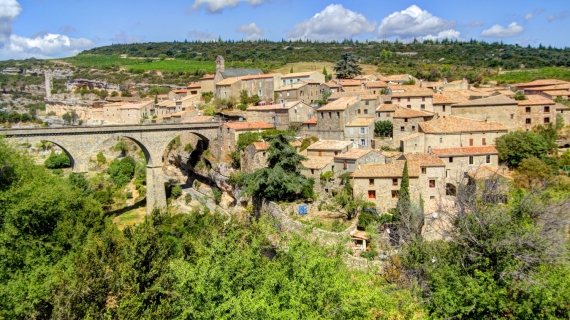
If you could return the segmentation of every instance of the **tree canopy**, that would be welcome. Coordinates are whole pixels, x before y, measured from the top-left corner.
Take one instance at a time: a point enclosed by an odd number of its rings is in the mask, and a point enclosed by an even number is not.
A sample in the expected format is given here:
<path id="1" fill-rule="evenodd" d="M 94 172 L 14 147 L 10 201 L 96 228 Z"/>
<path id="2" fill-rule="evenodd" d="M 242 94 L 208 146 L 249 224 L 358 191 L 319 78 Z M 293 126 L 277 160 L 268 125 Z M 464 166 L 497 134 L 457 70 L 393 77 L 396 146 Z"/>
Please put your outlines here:
<path id="1" fill-rule="evenodd" d="M 517 131 L 515 132 L 511 132 L 496 139 L 496 147 L 499 153 L 499 159 L 504 162 L 513 167 L 517 167 L 521 163 L 523 159 L 531 157 L 543 158 L 546 154 L 548 150 L 548 146 L 543 137 L 533 132 L 527 131 Z"/>
<path id="2" fill-rule="evenodd" d="M 343 53 L 340 60 L 336 62 L 336 64 L 333 68 L 336 74 L 338 79 L 351 79 L 358 75 L 362 75 L 362 68 L 358 65 L 356 57 L 349 53 Z"/>

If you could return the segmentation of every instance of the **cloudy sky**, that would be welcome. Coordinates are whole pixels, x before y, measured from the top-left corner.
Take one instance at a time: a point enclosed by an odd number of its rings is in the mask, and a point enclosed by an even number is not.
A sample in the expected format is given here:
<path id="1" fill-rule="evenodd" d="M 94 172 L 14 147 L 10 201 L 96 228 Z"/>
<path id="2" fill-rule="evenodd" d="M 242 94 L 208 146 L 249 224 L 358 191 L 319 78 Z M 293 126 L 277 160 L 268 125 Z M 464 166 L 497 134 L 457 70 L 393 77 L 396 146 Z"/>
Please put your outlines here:
<path id="1" fill-rule="evenodd" d="M 570 46 L 570 0 L 480 0 L 476 1 L 424 0 L 409 1 L 363 0 L 340 0 L 333 2 L 322 0 L 175 0 L 168 1 L 144 0 L 131 1 L 117 0 L 0 0 L 0 60 L 33 57 L 39 58 L 73 56 L 84 49 L 116 43 L 198 40 L 233 39 L 255 40 L 260 38 L 274 40 L 288 39 L 341 40 L 347 38 L 363 40 L 399 39 L 406 42 L 414 38 L 431 39 L 456 38 L 462 40 L 475 39 L 536 46 L 540 44 L 562 47 Z"/>

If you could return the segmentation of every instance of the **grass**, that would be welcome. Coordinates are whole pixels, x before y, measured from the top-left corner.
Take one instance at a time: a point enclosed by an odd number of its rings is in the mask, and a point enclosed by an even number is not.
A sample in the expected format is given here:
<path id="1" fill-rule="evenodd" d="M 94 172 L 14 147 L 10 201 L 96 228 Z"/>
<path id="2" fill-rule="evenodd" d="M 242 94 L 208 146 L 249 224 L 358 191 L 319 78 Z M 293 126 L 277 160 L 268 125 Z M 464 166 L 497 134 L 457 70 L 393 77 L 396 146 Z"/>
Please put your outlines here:
<path id="1" fill-rule="evenodd" d="M 273 71 L 285 75 L 289 73 L 292 67 L 294 72 L 302 72 L 315 71 L 322 72 L 325 66 L 328 74 L 334 74 L 333 66 L 336 64 L 329 62 L 299 62 L 295 63 L 289 63 L 282 67 Z M 371 65 L 359 64 L 361 65 L 364 74 L 375 74 L 377 66 Z"/>
<path id="2" fill-rule="evenodd" d="M 113 218 L 113 222 L 116 224 L 118 229 L 122 230 L 129 226 L 133 226 L 143 222 L 146 215 L 146 206 L 141 206 L 134 209 L 125 212 Z"/>
<path id="3" fill-rule="evenodd" d="M 555 79 L 570 81 L 570 69 L 566 68 L 558 67 L 549 67 L 540 69 L 519 71 L 512 71 L 503 73 L 497 76 L 487 78 L 486 80 L 492 80 L 500 82 L 513 83 L 529 82 L 538 79 L 552 78 Z"/>

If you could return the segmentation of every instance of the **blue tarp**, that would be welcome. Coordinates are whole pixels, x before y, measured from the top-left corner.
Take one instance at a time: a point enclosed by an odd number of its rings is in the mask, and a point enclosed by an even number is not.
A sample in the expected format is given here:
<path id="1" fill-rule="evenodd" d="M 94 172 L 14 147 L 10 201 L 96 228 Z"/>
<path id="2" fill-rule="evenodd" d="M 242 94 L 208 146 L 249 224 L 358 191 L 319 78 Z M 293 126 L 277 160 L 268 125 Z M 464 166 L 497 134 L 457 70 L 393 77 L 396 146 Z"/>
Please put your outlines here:
<path id="1" fill-rule="evenodd" d="M 303 205 L 301 206 L 299 206 L 299 214 L 307 214 L 307 206 Z"/>

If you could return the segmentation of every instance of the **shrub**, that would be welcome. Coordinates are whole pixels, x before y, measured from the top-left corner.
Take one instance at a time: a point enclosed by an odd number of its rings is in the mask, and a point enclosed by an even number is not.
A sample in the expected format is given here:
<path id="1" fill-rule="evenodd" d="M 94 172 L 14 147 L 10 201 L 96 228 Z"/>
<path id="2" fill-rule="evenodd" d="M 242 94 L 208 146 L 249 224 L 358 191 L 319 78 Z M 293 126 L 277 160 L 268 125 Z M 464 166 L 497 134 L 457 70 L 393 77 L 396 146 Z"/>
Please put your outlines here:
<path id="1" fill-rule="evenodd" d="M 361 212 L 358 218 L 358 226 L 366 228 L 364 227 L 366 227 L 372 223 L 374 222 L 378 222 L 379 220 L 377 215 L 373 213 L 365 211 L 363 212 Z"/>
<path id="2" fill-rule="evenodd" d="M 184 151 L 190 153 L 195 149 L 193 148 L 192 144 L 188 143 L 190 144 L 186 144 L 184 147 Z"/>
<path id="3" fill-rule="evenodd" d="M 171 194 L 170 198 L 172 199 L 176 199 L 180 197 L 182 193 L 182 187 L 179 185 L 174 185 L 171 190 Z"/>
<path id="4" fill-rule="evenodd" d="M 187 204 L 191 203 L 192 199 L 192 198 L 191 194 L 186 194 L 184 198 L 186 204 Z"/>
<path id="5" fill-rule="evenodd" d="M 97 159 L 97 163 L 100 167 L 101 166 L 107 163 L 107 161 L 105 157 L 102 152 L 99 152 L 96 157 Z"/>
<path id="6" fill-rule="evenodd" d="M 110 166 L 107 171 L 110 176 L 110 181 L 119 187 L 126 185 L 132 178 L 134 174 L 135 168 L 135 162 L 133 158 L 128 156 L 120 160 L 113 160 Z"/>
<path id="7" fill-rule="evenodd" d="M 222 195 L 222 191 L 217 187 L 215 185 L 212 189 L 212 191 L 215 203 L 218 204 L 221 202 Z"/>
<path id="8" fill-rule="evenodd" d="M 51 152 L 50 156 L 48 157 L 44 163 L 45 167 L 51 169 L 55 169 L 69 167 L 71 166 L 71 161 L 67 155 L 66 153 L 62 152 L 58 154 Z"/>
<path id="9" fill-rule="evenodd" d="M 243 104 L 241 104 L 237 106 L 238 109 L 242 111 L 245 111 L 247 109 L 247 105 Z"/>

